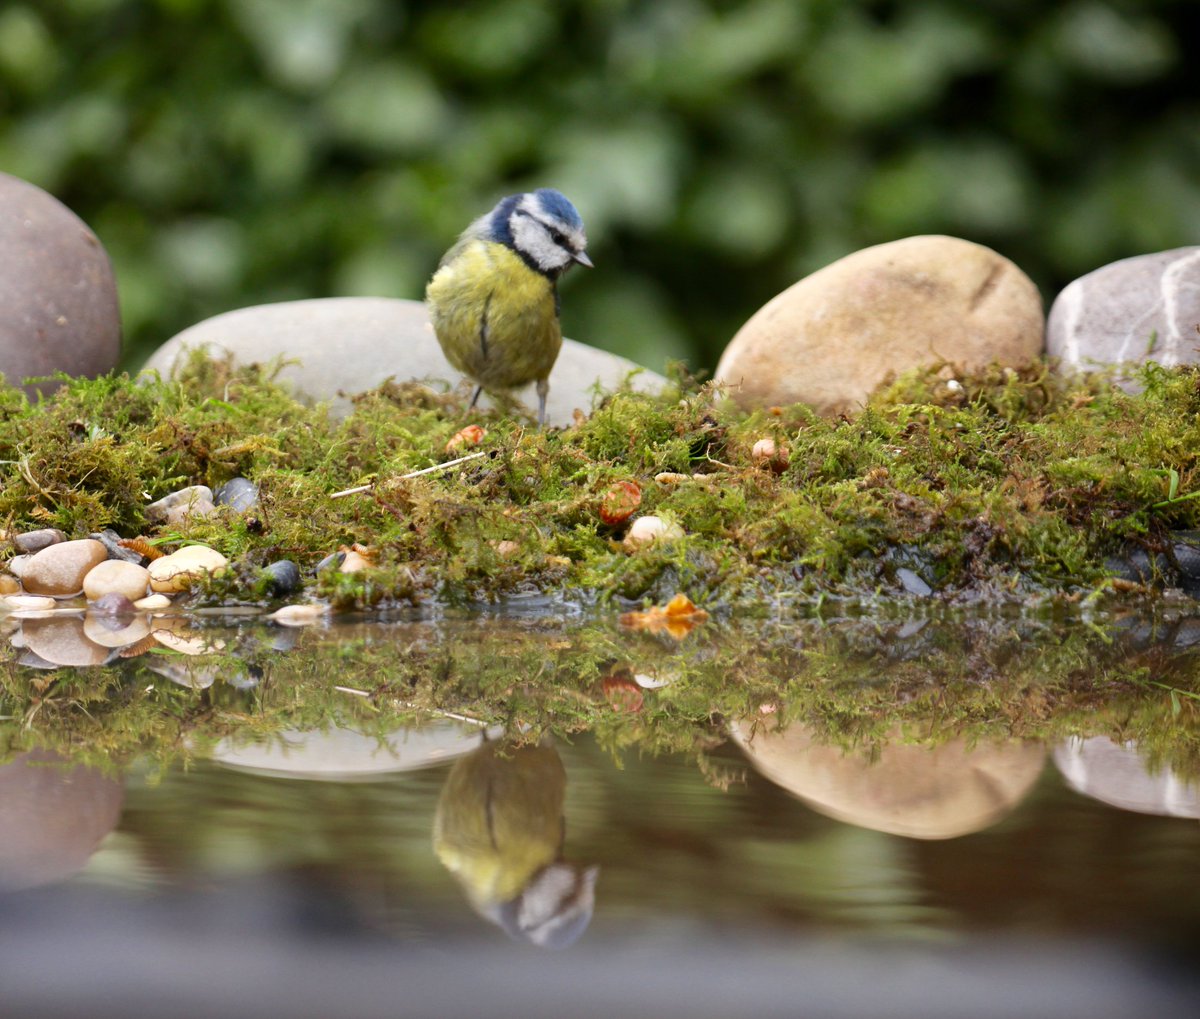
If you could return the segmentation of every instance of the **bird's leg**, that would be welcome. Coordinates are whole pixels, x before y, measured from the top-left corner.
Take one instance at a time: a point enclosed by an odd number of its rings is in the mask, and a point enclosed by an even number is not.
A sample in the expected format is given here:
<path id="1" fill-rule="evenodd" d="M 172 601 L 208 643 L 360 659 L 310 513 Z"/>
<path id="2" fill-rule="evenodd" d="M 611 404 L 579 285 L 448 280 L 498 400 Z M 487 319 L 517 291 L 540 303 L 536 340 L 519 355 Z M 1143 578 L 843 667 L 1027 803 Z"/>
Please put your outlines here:
<path id="1" fill-rule="evenodd" d="M 545 428 L 546 412 L 546 401 L 549 388 L 548 379 L 544 378 L 537 381 L 536 389 L 538 397 L 538 424 L 539 428 Z"/>
<path id="2" fill-rule="evenodd" d="M 474 410 L 477 402 L 483 390 L 483 385 L 478 385 L 475 390 L 472 398 L 468 407 L 468 412 Z"/>

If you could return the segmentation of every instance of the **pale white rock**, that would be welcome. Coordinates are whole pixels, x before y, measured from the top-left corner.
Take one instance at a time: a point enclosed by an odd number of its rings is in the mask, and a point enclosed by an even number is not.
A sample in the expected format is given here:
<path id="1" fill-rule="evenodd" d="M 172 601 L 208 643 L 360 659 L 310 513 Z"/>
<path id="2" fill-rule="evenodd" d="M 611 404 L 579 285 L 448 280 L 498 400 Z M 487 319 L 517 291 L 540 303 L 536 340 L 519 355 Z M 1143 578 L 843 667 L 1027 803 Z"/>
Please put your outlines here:
<path id="1" fill-rule="evenodd" d="M 904 371 L 944 361 L 968 371 L 995 363 L 1019 367 L 1037 359 L 1043 351 L 1044 321 L 1041 296 L 1030 278 L 1009 260 L 982 245 L 949 236 L 915 236 L 863 249 L 822 268 L 773 298 L 744 324 L 723 352 L 715 376 L 738 404 L 746 408 L 803 403 L 826 415 L 858 410 L 879 385 Z"/>
<path id="2" fill-rule="evenodd" d="M 26 566 L 32 557 L 32 554 L 20 554 L 7 561 L 6 565 L 8 569 L 14 576 L 18 578 L 22 577 Z"/>
<path id="3" fill-rule="evenodd" d="M 203 518 L 213 514 L 216 509 L 211 489 L 204 485 L 195 485 L 176 491 L 146 506 L 145 514 L 148 521 L 175 525 L 184 523 L 191 519 Z"/>
<path id="4" fill-rule="evenodd" d="M 135 608 L 145 611 L 153 611 L 167 609 L 173 605 L 172 601 L 166 594 L 156 593 L 143 598 L 139 598 L 133 602 Z"/>
<path id="5" fill-rule="evenodd" d="M 370 561 L 360 553 L 352 549 L 346 552 L 343 560 L 339 568 L 339 572 L 346 574 L 356 573 L 371 567 Z"/>
<path id="6" fill-rule="evenodd" d="M 654 515 L 645 515 L 634 520 L 625 535 L 623 543 L 629 550 L 656 543 L 667 543 L 683 537 L 685 531 L 677 524 Z"/>
<path id="7" fill-rule="evenodd" d="M 0 608 L 10 611 L 20 611 L 52 609 L 58 605 L 56 599 L 46 596 L 11 594 L 0 598 Z"/>
<path id="8" fill-rule="evenodd" d="M 1052 305 L 1047 324 L 1047 353 L 1067 368 L 1085 369 L 1102 365 L 1153 361 L 1167 366 L 1200 362 L 1200 245 L 1136 256 L 1111 263 L 1073 281 L 1062 290 Z"/>
<path id="9" fill-rule="evenodd" d="M 30 557 L 21 567 L 22 585 L 27 593 L 47 595 L 58 598 L 72 597 L 82 592 L 84 578 L 90 570 L 106 559 L 107 553 L 102 543 L 93 539 L 80 539 L 51 545 Z"/>
<path id="10" fill-rule="evenodd" d="M 432 329 L 426 307 L 421 301 L 370 297 L 349 297 L 302 300 L 237 309 L 198 323 L 167 341 L 149 359 L 144 368 L 168 376 L 186 350 L 205 347 L 214 355 L 232 354 L 237 364 L 265 363 L 281 357 L 286 359 L 278 378 L 308 399 L 328 402 L 336 416 L 345 416 L 352 408 L 351 395 L 377 387 L 390 376 L 400 380 L 428 380 L 469 390 L 469 383 L 445 360 Z M 588 411 L 594 402 L 593 386 L 610 391 L 628 380 L 636 391 L 659 392 L 667 379 L 626 359 L 566 338 L 550 377 L 547 418 L 554 425 L 570 425 L 576 408 Z M 533 385 L 515 393 L 527 407 L 537 408 Z"/>
<path id="11" fill-rule="evenodd" d="M 150 575 L 148 570 L 140 565 L 119 560 L 107 560 L 100 563 L 88 572 L 83 581 L 83 592 L 88 601 L 96 601 L 105 594 L 114 593 L 121 594 L 133 603 L 145 596 Z"/>
<path id="12" fill-rule="evenodd" d="M 264 618 L 285 626 L 301 626 L 310 625 L 322 621 L 330 612 L 330 607 L 326 605 L 313 603 L 314 604 L 294 604 L 284 606 Z"/>
<path id="13" fill-rule="evenodd" d="M 195 580 L 211 575 L 217 575 L 227 567 L 228 561 L 222 554 L 207 546 L 193 545 L 184 547 L 176 552 L 153 561 L 148 568 L 151 589 L 156 592 L 170 593 L 184 590 Z"/>

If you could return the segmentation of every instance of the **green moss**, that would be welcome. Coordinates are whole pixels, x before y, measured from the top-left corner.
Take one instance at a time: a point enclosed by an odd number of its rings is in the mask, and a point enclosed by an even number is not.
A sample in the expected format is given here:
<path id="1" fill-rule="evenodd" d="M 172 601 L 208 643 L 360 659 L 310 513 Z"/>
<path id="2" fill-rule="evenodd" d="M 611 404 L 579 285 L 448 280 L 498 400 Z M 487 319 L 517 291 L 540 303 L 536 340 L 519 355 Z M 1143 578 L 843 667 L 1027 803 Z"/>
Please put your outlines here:
<path id="1" fill-rule="evenodd" d="M 1193 368 L 1144 369 L 1141 395 L 1127 395 L 1100 377 L 1063 381 L 1041 364 L 1023 372 L 995 369 L 947 385 L 936 368 L 900 379 L 857 415 L 824 421 L 800 406 L 743 414 L 710 389 L 680 384 L 658 397 L 626 391 L 608 395 L 592 415 L 563 430 L 533 431 L 520 419 L 494 412 L 470 415 L 488 431 L 476 450 L 487 455 L 444 471 L 403 479 L 469 450 L 446 453 L 447 442 L 468 421 L 456 397 L 412 384 L 389 384 L 359 397 L 345 421 L 296 401 L 273 381 L 279 365 L 239 368 L 197 356 L 175 380 L 68 380 L 53 397 L 32 405 L 11 388 L 0 399 L 0 513 L 12 529 L 54 525 L 77 537 L 107 526 L 169 547 L 186 540 L 214 544 L 239 567 L 206 597 L 262 599 L 260 567 L 290 557 L 309 573 L 311 590 L 343 607 L 377 607 L 435 600 L 453 604 L 537 593 L 578 601 L 660 598 L 678 587 L 714 610 L 758 611 L 765 604 L 803 609 L 817 598 L 903 596 L 896 571 L 912 569 L 944 600 L 1074 597 L 1107 587 L 1106 557 L 1142 548 L 1152 555 L 1166 546 L 1171 531 L 1200 527 L 1200 377 Z M 217 486 L 235 474 L 249 477 L 260 487 L 260 506 L 246 516 L 230 513 L 158 530 L 143 518 L 146 502 L 190 483 Z M 606 488 L 627 479 L 642 487 L 640 511 L 676 520 L 686 537 L 670 545 L 630 552 L 621 545 L 624 527 L 604 524 L 597 511 Z M 372 550 L 375 566 L 360 577 L 311 576 L 312 567 L 336 548 L 357 543 Z M 789 463 L 779 474 L 754 462 L 752 449 L 761 437 L 787 448 Z M 371 490 L 336 500 L 332 493 L 364 483 Z M 660 483 L 663 472 L 685 477 Z"/>

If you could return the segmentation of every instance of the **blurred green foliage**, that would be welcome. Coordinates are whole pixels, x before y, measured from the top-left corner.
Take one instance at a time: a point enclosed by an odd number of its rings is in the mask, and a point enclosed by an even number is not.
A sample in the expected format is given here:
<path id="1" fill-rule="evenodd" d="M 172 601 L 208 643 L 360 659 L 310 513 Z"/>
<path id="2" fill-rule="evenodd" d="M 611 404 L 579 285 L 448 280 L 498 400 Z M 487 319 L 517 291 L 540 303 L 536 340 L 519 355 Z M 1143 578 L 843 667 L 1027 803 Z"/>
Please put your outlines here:
<path id="1" fill-rule="evenodd" d="M 928 0 L 908 3 L 859 0 L 477 0 L 452 4 L 413 0 L 32 0 L 0 7 L 0 168 L 54 192 L 95 228 L 114 260 L 121 291 L 130 366 L 177 330 L 207 315 L 258 302 L 349 293 L 418 297 L 439 256 L 465 224 L 505 193 L 533 185 L 557 185 L 573 199 L 587 222 L 597 269 L 563 281 L 566 333 L 658 368 L 671 356 L 710 371 L 732 331 L 767 299 L 802 275 L 860 247 L 915 233 L 948 232 L 993 246 L 1034 276 L 1048 299 L 1069 279 L 1116 258 L 1200 240 L 1200 81 L 1188 42 L 1200 38 L 1200 5 L 1182 0 Z"/>

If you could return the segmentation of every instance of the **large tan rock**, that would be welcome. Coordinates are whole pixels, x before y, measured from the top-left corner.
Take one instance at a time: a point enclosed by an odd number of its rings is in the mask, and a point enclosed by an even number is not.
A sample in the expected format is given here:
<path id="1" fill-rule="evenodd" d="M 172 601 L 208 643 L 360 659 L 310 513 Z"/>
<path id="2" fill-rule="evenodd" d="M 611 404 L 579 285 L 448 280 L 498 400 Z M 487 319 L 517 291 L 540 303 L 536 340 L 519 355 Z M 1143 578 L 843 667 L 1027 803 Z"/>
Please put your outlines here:
<path id="1" fill-rule="evenodd" d="M 726 349 L 716 370 L 716 379 L 730 386 L 731 395 L 745 408 L 803 402 L 821 413 L 834 414 L 859 408 L 873 390 L 891 376 L 921 365 L 945 361 L 967 370 L 995 362 L 1018 367 L 1036 359 L 1043 351 L 1044 319 L 1041 296 L 1032 281 L 1008 259 L 979 244 L 948 236 L 916 236 L 860 250 L 810 275 L 772 299 L 739 330 Z"/>
<path id="2" fill-rule="evenodd" d="M 107 552 L 103 544 L 95 539 L 80 539 L 51 545 L 33 555 L 22 565 L 20 575 L 24 589 L 28 594 L 46 595 L 58 598 L 72 597 L 81 593 L 86 575 L 95 567 L 106 560 Z"/>

